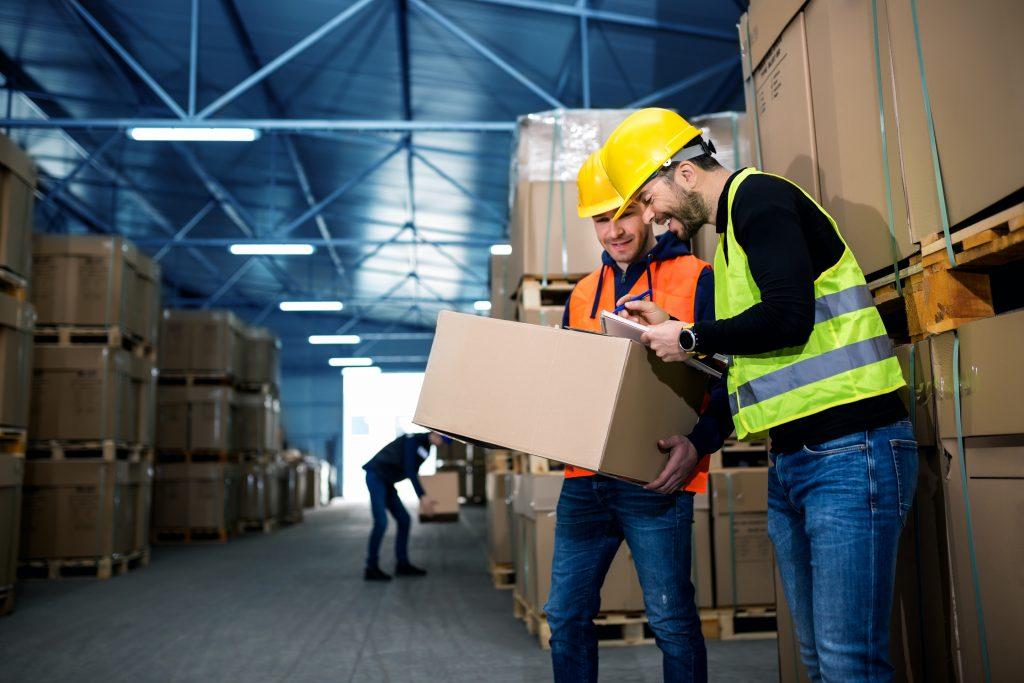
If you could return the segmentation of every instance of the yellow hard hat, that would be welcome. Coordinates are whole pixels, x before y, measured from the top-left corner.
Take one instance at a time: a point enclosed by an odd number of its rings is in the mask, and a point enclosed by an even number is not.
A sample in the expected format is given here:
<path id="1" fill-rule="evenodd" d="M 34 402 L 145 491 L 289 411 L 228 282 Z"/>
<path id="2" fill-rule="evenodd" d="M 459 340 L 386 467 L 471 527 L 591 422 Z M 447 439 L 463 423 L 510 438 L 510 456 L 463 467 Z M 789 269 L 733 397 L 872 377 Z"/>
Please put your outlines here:
<path id="1" fill-rule="evenodd" d="M 579 171 L 577 178 L 578 200 L 578 215 L 582 218 L 588 218 L 619 208 L 622 204 L 622 200 L 611 183 L 601 162 L 599 149 L 586 158 Z"/>
<path id="2" fill-rule="evenodd" d="M 619 217 L 643 185 L 682 148 L 701 135 L 701 131 L 675 112 L 660 108 L 646 108 L 633 113 L 615 128 L 601 150 L 601 161 L 613 187 L 624 200 L 615 217 Z"/>

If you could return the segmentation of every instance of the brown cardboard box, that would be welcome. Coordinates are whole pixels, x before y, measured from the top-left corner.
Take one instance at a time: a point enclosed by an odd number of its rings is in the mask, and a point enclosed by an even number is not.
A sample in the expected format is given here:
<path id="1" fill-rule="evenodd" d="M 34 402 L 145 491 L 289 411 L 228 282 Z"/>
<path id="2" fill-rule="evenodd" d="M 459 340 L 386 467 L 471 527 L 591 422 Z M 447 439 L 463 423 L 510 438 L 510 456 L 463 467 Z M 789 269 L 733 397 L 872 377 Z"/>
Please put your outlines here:
<path id="1" fill-rule="evenodd" d="M 160 265 L 141 252 L 138 252 L 135 291 L 134 298 L 138 302 L 136 330 L 141 337 L 152 344 L 156 344 L 159 336 L 162 313 L 160 284 L 162 271 Z"/>
<path id="2" fill-rule="evenodd" d="M 165 450 L 199 450 L 230 451 L 235 448 L 232 415 L 235 393 L 231 387 L 202 385 L 189 387 L 173 385 L 159 385 L 158 397 L 157 448 Z"/>
<path id="3" fill-rule="evenodd" d="M 4 294 L 0 294 L 0 426 L 23 429 L 29 425 L 29 403 L 27 399 L 31 385 L 33 352 L 33 333 L 35 313 L 31 305 Z"/>
<path id="4" fill-rule="evenodd" d="M 31 461 L 25 462 L 25 474 L 21 548 L 20 557 L 25 560 L 55 558 L 88 558 L 105 557 L 130 550 L 131 536 L 119 532 L 136 513 L 130 502 L 129 464 L 125 462 Z"/>
<path id="5" fill-rule="evenodd" d="M 587 274 L 600 264 L 602 247 L 595 237 L 592 221 L 578 217 L 576 182 L 570 181 L 521 181 L 516 186 L 510 220 L 512 252 L 508 267 L 510 292 L 515 293 L 523 276 L 540 278 L 546 275 L 553 278 L 578 277 Z"/>
<path id="6" fill-rule="evenodd" d="M 239 517 L 242 522 L 260 522 L 272 520 L 280 516 L 281 506 L 278 478 L 281 465 L 275 461 L 267 462 L 245 462 L 240 465 L 240 482 Z"/>
<path id="7" fill-rule="evenodd" d="M 774 587 L 776 598 L 776 614 L 778 655 L 780 674 L 780 683 L 811 683 L 800 656 L 799 643 L 796 633 L 792 615 L 785 597 L 778 568 L 774 568 Z"/>
<path id="8" fill-rule="evenodd" d="M 457 515 L 459 511 L 459 477 L 457 472 L 438 472 L 433 475 L 421 476 L 420 481 L 424 489 L 426 497 L 436 501 L 434 512 L 435 516 L 450 515 Z"/>
<path id="9" fill-rule="evenodd" d="M 749 12 L 747 17 L 749 36 L 749 47 L 752 66 L 756 68 L 788 24 L 804 5 L 807 0 L 755 0 L 749 4 Z"/>
<path id="10" fill-rule="evenodd" d="M 515 513 L 520 515 L 533 516 L 538 513 L 552 511 L 556 509 L 564 478 L 564 472 L 538 474 L 524 473 L 521 477 L 512 502 Z"/>
<path id="11" fill-rule="evenodd" d="M 170 309 L 164 311 L 161 329 L 161 339 L 174 339 L 174 344 L 161 344 L 159 348 L 159 366 L 162 372 L 203 372 L 218 373 L 236 377 L 242 374 L 243 361 L 242 350 L 242 323 L 232 312 L 224 310 L 190 310 Z"/>
<path id="12" fill-rule="evenodd" d="M 655 435 L 687 434 L 695 423 L 707 382 L 703 375 L 680 363 L 665 364 L 641 345 L 628 340 L 441 311 L 414 422 L 465 440 L 517 450 L 631 480 L 651 481 L 661 472 L 666 457 L 657 450 Z"/>
<path id="13" fill-rule="evenodd" d="M 899 346 L 895 350 L 908 385 L 900 390 L 901 397 L 909 409 L 909 386 L 914 385 L 914 399 L 915 411 L 911 418 L 915 431 L 915 437 L 919 446 L 934 446 L 936 442 L 934 386 L 932 381 L 931 348 L 928 341 Z"/>
<path id="14" fill-rule="evenodd" d="M 85 235 L 57 235 L 35 234 L 33 240 L 33 263 L 32 300 L 37 309 L 39 325 L 119 326 L 136 334 L 140 334 L 138 312 L 140 303 L 137 299 L 138 267 L 138 251 L 131 242 L 121 237 Z"/>
<path id="15" fill-rule="evenodd" d="M 715 606 L 715 576 L 714 552 L 712 547 L 711 498 L 710 494 L 697 494 L 693 500 L 693 532 L 690 538 L 690 579 L 696 592 L 695 599 L 698 607 L 702 609 Z"/>
<path id="16" fill-rule="evenodd" d="M 511 291 L 512 285 L 510 281 L 509 263 L 510 255 L 490 255 L 489 284 L 491 293 L 490 298 L 491 305 L 490 317 L 505 320 L 512 320 L 515 316 L 515 305 L 512 300 Z"/>
<path id="17" fill-rule="evenodd" d="M 132 362 L 133 389 L 135 393 L 137 406 L 136 411 L 138 421 L 136 435 L 137 442 L 146 447 L 152 447 L 156 445 L 158 373 L 155 362 L 147 358 L 133 357 Z"/>
<path id="18" fill-rule="evenodd" d="M 772 549 L 767 533 L 767 468 L 736 468 L 711 472 L 712 510 L 714 533 L 714 547 L 716 582 L 716 604 L 720 607 L 735 606 L 769 605 L 775 602 L 774 589 L 771 579 Z"/>
<path id="19" fill-rule="evenodd" d="M 19 548 L 19 538 L 21 529 L 22 487 L 24 475 L 24 459 L 0 452 L 0 590 L 15 583 Z"/>
<path id="20" fill-rule="evenodd" d="M 805 22 L 802 13 L 787 27 L 753 75 L 753 87 L 760 141 L 761 169 L 783 175 L 798 184 L 814 198 L 819 199 L 818 157 L 815 142 L 815 125 L 812 108 Z"/>
<path id="21" fill-rule="evenodd" d="M 623 543 L 620 547 L 609 568 L 602 586 L 600 598 L 601 612 L 637 612 L 645 610 L 644 597 L 632 556 L 627 544 Z"/>
<path id="22" fill-rule="evenodd" d="M 549 326 L 559 326 L 562 324 L 565 306 L 541 306 L 536 308 L 525 306 L 521 303 L 516 306 L 516 319 L 520 322 L 536 325 Z"/>
<path id="23" fill-rule="evenodd" d="M 278 473 L 278 482 L 281 514 L 283 519 L 290 522 L 297 522 L 303 520 L 303 504 L 305 497 L 305 462 L 301 459 L 286 459 Z"/>
<path id="24" fill-rule="evenodd" d="M 95 346 L 63 347 L 37 345 L 35 349 L 30 418 L 30 437 L 35 440 L 101 440 L 110 439 L 131 443 L 139 442 L 140 428 L 149 430 L 146 420 L 150 419 L 151 404 L 139 405 L 144 395 L 152 389 L 153 376 L 152 367 L 119 349 Z"/>
<path id="25" fill-rule="evenodd" d="M 234 395 L 234 411 L 232 419 L 235 432 L 234 437 L 233 448 L 242 451 L 272 451 L 277 449 L 279 440 L 280 402 L 268 389 L 255 392 L 238 391 Z"/>
<path id="26" fill-rule="evenodd" d="M 241 337 L 243 348 L 243 366 L 241 379 L 244 383 L 270 385 L 274 387 L 280 385 L 279 366 L 279 357 L 281 346 L 280 339 L 267 328 L 263 327 L 245 327 Z"/>
<path id="27" fill-rule="evenodd" d="M 158 463 L 155 467 L 153 486 L 153 503 L 152 524 L 155 529 L 166 528 L 186 528 L 229 529 L 234 525 L 238 512 L 239 466 L 231 463 Z"/>
<path id="28" fill-rule="evenodd" d="M 28 155 L 6 136 L 0 136 L 0 268 L 26 280 L 30 277 L 34 195 L 36 184 L 36 169 Z"/>
<path id="29" fill-rule="evenodd" d="M 1024 24 L 1024 4 L 1011 0 L 989 0 L 983 3 L 965 3 L 954 0 L 931 0 L 917 5 L 922 53 L 950 222 L 954 226 L 1024 186 L 1024 177 L 1017 162 L 1024 152 L 1024 133 L 1017 113 L 1024 109 L 1024 73 L 1019 67 L 1020 56 L 1014 46 L 1019 42 L 1018 27 Z M 895 37 L 893 58 L 905 156 L 912 151 L 929 160 L 930 148 L 925 124 L 919 63 L 910 3 L 889 1 L 885 16 Z M 917 238 L 942 230 L 937 222 L 917 226 Z M 934 212 L 938 204 L 932 181 L 930 194 L 922 192 L 922 198 Z M 919 177 L 907 170 L 907 181 L 927 182 L 935 177 L 928 166 L 928 172 Z M 907 123 L 915 125 L 913 150 L 907 139 Z M 983 160 L 984 172 L 978 173 L 978 160 Z"/>
<path id="30" fill-rule="evenodd" d="M 149 547 L 149 532 L 151 519 L 154 467 L 150 462 L 129 463 L 129 484 L 137 489 L 134 496 L 135 508 L 132 518 L 133 523 L 132 538 L 130 545 L 132 550 L 141 550 Z"/>
<path id="31" fill-rule="evenodd" d="M 1024 363 L 1020 362 L 1016 351 L 1024 347 L 1024 310 L 967 323 L 959 329 L 962 427 L 964 436 L 1024 434 L 1024 419 L 1019 401 L 1015 400 L 1013 393 L 1024 387 Z M 943 438 L 956 438 L 953 355 L 954 331 L 930 338 L 938 429 Z"/>
<path id="32" fill-rule="evenodd" d="M 908 224 L 908 210 L 902 180 L 903 175 L 927 176 L 931 173 L 930 157 L 915 158 L 900 154 L 896 110 L 892 97 L 893 89 L 888 65 L 882 67 L 888 157 L 884 159 L 879 119 L 872 10 L 870 3 L 838 2 L 814 0 L 804 10 L 821 203 L 836 221 L 865 273 L 873 273 L 893 264 L 893 243 L 889 232 L 884 167 L 888 166 L 891 180 L 889 188 L 893 209 L 893 233 L 897 242 L 896 253 L 901 259 L 917 252 Z M 879 32 L 880 54 L 889 55 L 889 36 L 883 20 Z M 761 127 L 765 137 L 777 134 L 775 129 Z"/>
<path id="33" fill-rule="evenodd" d="M 509 511 L 511 507 L 511 474 L 504 472 L 488 472 L 486 476 L 487 522 L 489 558 L 496 563 L 511 563 L 513 559 Z"/>
<path id="34" fill-rule="evenodd" d="M 306 465 L 305 474 L 305 482 L 303 502 L 303 508 L 308 509 L 320 507 L 321 502 L 322 471 L 323 473 L 322 461 L 317 458 L 308 455 L 305 460 Z"/>

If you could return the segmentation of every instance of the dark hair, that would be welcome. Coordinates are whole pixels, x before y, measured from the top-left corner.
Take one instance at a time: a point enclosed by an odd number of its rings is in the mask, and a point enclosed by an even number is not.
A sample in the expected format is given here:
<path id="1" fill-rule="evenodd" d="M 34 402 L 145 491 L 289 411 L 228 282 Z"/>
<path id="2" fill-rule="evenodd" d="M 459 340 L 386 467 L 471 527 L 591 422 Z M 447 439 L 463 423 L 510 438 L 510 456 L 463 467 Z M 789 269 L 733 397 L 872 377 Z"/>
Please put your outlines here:
<path id="1" fill-rule="evenodd" d="M 693 148 L 698 147 L 705 149 L 705 153 L 701 155 L 688 160 L 703 171 L 712 171 L 722 167 L 720 163 L 712 156 L 713 146 L 711 142 L 706 142 L 698 136 L 693 143 L 681 148 L 680 152 Z M 655 173 L 656 176 L 670 176 L 681 162 L 677 161 L 673 161 L 670 165 L 664 166 Z"/>

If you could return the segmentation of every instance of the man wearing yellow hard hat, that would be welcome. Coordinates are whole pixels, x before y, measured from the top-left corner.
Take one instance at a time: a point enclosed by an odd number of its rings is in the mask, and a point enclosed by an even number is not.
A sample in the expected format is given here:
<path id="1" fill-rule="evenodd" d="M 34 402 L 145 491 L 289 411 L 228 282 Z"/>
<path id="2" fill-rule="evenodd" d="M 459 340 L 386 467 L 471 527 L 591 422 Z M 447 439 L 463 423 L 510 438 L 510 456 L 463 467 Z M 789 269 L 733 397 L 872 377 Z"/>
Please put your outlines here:
<path id="1" fill-rule="evenodd" d="M 750 168 L 729 172 L 710 156 L 711 144 L 681 116 L 663 109 L 646 109 L 633 113 L 610 135 L 601 157 L 610 180 L 629 206 L 641 207 L 644 220 L 670 221 L 670 228 L 683 237 L 692 236 L 705 224 L 715 225 L 719 239 L 714 265 L 716 321 L 674 322 L 659 307 L 646 301 L 628 305 L 634 315 L 653 326 L 643 340 L 665 360 L 678 360 L 688 353 L 720 353 L 732 356 L 727 381 L 731 411 L 739 438 L 771 435 L 768 530 L 775 548 L 786 599 L 793 613 L 803 659 L 812 681 L 891 681 L 894 673 L 888 658 L 888 637 L 897 544 L 916 487 L 917 448 L 906 410 L 896 392 L 905 381 L 861 270 L 833 218 L 794 182 Z"/>
<path id="2" fill-rule="evenodd" d="M 551 631 L 550 645 L 556 683 L 597 681 L 598 651 L 594 620 L 600 608 L 600 592 L 606 574 L 624 539 L 630 548 L 641 585 L 650 626 L 663 656 L 664 681 L 707 681 L 706 652 L 690 574 L 694 494 L 706 492 L 708 455 L 719 449 L 732 428 L 724 382 L 719 381 L 711 389 L 700 419 L 690 435 L 652 435 L 669 460 L 664 472 L 645 488 L 568 465 L 558 506 L 550 594 L 545 610 Z M 642 219 L 640 206 L 622 208 L 622 200 L 610 184 L 597 151 L 586 160 L 578 174 L 579 216 L 593 219 L 596 236 L 604 248 L 601 265 L 576 285 L 564 311 L 563 327 L 600 332 L 602 310 L 614 311 L 619 297 L 649 299 L 681 321 L 714 320 L 714 283 L 709 264 L 691 255 L 688 245 L 669 232 L 656 239 L 650 222 Z"/>

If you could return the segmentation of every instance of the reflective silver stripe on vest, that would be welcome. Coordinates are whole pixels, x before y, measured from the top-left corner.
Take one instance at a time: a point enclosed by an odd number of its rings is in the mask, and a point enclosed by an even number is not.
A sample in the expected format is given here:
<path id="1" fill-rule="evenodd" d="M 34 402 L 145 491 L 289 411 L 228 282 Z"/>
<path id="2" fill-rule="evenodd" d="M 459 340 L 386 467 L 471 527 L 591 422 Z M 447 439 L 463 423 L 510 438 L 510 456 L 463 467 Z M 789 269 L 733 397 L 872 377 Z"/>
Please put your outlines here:
<path id="1" fill-rule="evenodd" d="M 737 395 L 735 392 L 728 394 L 728 398 L 731 412 L 732 415 L 736 415 L 739 411 Z"/>
<path id="2" fill-rule="evenodd" d="M 893 356 L 893 347 L 890 339 L 886 334 L 877 337 L 853 343 L 789 365 L 740 385 L 736 391 L 740 405 L 745 408 L 818 381 L 877 362 L 881 361 Z M 732 400 L 734 414 L 736 411 L 735 404 Z"/>
<path id="3" fill-rule="evenodd" d="M 874 306 L 874 301 L 869 288 L 865 285 L 856 285 L 840 291 L 819 297 L 815 301 L 815 316 L 814 325 L 845 314 Z"/>

